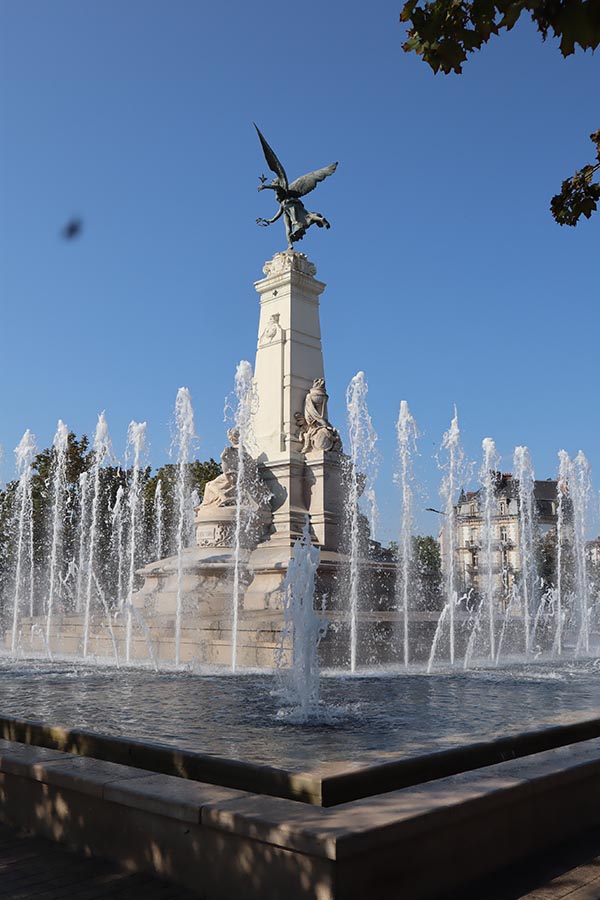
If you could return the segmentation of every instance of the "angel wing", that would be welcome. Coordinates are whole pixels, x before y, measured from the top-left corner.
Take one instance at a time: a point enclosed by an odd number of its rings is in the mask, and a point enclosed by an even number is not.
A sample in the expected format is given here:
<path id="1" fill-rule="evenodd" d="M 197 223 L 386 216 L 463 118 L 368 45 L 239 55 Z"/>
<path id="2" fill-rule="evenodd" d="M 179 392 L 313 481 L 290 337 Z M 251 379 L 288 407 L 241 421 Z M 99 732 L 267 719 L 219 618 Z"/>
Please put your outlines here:
<path id="1" fill-rule="evenodd" d="M 283 187 L 288 188 L 288 181 L 287 176 L 283 167 L 272 148 L 271 148 L 255 123 L 253 123 L 261 143 L 266 161 L 269 167 L 280 179 Z"/>
<path id="2" fill-rule="evenodd" d="M 298 196 L 304 196 L 313 190 L 319 182 L 323 181 L 327 177 L 334 173 L 337 167 L 338 163 L 336 162 L 326 167 L 302 176 L 297 179 L 289 185 L 289 193 L 293 192 Z"/>

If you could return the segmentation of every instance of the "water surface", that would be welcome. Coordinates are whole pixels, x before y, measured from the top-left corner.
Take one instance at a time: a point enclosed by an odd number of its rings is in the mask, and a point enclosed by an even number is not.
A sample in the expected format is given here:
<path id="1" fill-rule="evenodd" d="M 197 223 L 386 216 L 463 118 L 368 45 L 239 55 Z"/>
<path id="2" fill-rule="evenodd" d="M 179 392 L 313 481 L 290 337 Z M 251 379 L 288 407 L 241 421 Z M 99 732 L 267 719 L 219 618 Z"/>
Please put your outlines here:
<path id="1" fill-rule="evenodd" d="M 600 715 L 600 661 L 520 666 L 505 669 L 435 674 L 362 674 L 358 676 L 326 676 L 321 680 L 325 722 L 294 725 L 282 715 L 282 703 L 272 674 L 226 675 L 105 668 L 74 664 L 0 660 L 0 710 L 2 714 L 138 739 L 146 739 L 186 749 L 298 769 L 329 761 L 375 762 L 393 756 L 397 758 L 546 725 L 560 724 L 582 715 Z"/>

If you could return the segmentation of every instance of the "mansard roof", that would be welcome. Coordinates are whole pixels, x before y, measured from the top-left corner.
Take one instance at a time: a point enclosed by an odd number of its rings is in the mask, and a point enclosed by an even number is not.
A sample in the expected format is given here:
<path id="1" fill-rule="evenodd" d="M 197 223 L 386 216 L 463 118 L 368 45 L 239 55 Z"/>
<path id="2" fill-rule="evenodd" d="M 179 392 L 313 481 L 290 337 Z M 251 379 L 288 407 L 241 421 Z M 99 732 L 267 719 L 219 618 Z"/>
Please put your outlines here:
<path id="1" fill-rule="evenodd" d="M 549 503 L 557 499 L 557 481 L 552 479 L 534 481 L 534 498 L 541 512 L 552 510 L 547 507 Z M 495 493 L 498 498 L 517 499 L 518 495 L 519 481 L 510 473 L 504 473 L 494 472 Z M 466 491 L 462 490 L 458 502 L 459 504 L 467 502 L 478 501 L 483 488 L 476 491 Z"/>

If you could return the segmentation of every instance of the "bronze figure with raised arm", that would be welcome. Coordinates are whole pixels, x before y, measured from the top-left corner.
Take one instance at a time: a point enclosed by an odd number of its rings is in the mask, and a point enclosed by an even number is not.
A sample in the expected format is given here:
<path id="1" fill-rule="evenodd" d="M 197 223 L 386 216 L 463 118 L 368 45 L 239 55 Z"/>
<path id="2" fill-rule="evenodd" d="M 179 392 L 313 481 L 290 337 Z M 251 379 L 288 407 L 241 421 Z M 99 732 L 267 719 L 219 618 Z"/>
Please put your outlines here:
<path id="1" fill-rule="evenodd" d="M 335 171 L 339 163 L 335 162 L 326 167 L 302 176 L 289 184 L 284 168 L 256 125 L 255 126 L 260 140 L 267 164 L 275 176 L 269 184 L 265 175 L 260 177 L 259 191 L 267 189 L 273 190 L 280 207 L 277 213 L 271 219 L 259 218 L 255 221 L 260 225 L 268 226 L 283 216 L 288 244 L 288 250 L 292 250 L 294 242 L 301 240 L 309 227 L 314 224 L 329 229 L 330 223 L 319 213 L 307 211 L 300 198 L 313 190 L 317 184 Z"/>

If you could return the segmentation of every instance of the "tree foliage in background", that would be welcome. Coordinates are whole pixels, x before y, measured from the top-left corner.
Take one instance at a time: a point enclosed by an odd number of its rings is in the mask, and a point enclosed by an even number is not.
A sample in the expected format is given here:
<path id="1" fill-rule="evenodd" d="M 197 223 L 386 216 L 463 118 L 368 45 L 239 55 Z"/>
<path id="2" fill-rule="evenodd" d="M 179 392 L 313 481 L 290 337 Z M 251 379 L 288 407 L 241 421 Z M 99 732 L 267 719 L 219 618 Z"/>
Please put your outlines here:
<path id="1" fill-rule="evenodd" d="M 60 544 L 60 577 L 63 593 L 73 590 L 78 560 L 82 506 L 82 475 L 86 472 L 91 479 L 96 455 L 85 435 L 78 439 L 72 431 L 68 436 L 64 493 L 60 500 L 62 509 Z M 118 493 L 122 488 L 124 532 L 127 539 L 128 518 L 127 495 L 133 480 L 133 469 L 113 465 L 104 465 L 99 472 L 100 489 L 97 507 L 95 573 L 112 599 L 117 593 L 118 568 L 115 564 L 115 537 L 113 521 Z M 135 565 L 140 567 L 156 557 L 154 502 L 157 483 L 161 479 L 163 499 L 163 556 L 174 552 L 174 535 L 178 505 L 177 488 L 179 466 L 167 463 L 153 475 L 149 465 L 139 471 L 139 483 L 142 507 L 140 513 L 142 531 L 139 543 L 140 557 Z M 32 464 L 31 483 L 34 558 L 38 579 L 48 580 L 44 565 L 48 559 L 52 539 L 53 481 L 57 452 L 51 447 L 37 454 Z M 10 591 L 15 568 L 15 540 L 18 512 L 16 504 L 18 481 L 14 479 L 0 491 L 0 586 Z M 221 473 L 221 467 L 214 459 L 203 462 L 196 460 L 186 464 L 186 495 L 196 491 L 198 499 L 202 498 L 206 483 Z M 89 506 L 91 502 L 91 484 L 89 484 L 87 525 L 89 529 Z M 44 595 L 43 587 L 38 594 Z"/>
<path id="2" fill-rule="evenodd" d="M 441 553 L 439 541 L 430 535 L 424 536 L 418 535 L 413 537 L 413 551 L 419 567 L 420 572 L 431 576 L 439 581 L 441 578 Z"/>
<path id="3" fill-rule="evenodd" d="M 426 609 L 439 609 L 443 603 L 440 592 L 442 577 L 441 551 L 439 541 L 431 535 L 412 535 L 412 552 L 411 579 L 414 579 L 415 594 Z M 391 541 L 389 547 L 389 551 L 396 562 L 400 556 L 399 547 L 397 541 Z"/>
<path id="4" fill-rule="evenodd" d="M 572 55 L 577 47 L 594 50 L 600 43 L 600 2 L 596 0 L 407 0 L 400 15 L 401 22 L 408 24 L 408 38 L 402 47 L 405 51 L 418 53 L 434 72 L 455 73 L 460 74 L 468 54 L 480 49 L 492 36 L 512 29 L 522 14 L 529 13 L 545 41 L 549 33 L 558 38 L 560 50 L 564 57 Z M 600 185 L 592 180 L 600 165 L 600 129 L 590 136 L 596 148 L 597 162 L 586 165 L 562 183 L 561 191 L 552 198 L 550 208 L 555 220 L 561 225 L 575 226 L 582 215 L 589 219 L 600 198 Z"/>
<path id="5" fill-rule="evenodd" d="M 161 483 L 163 502 L 163 520 L 164 532 L 168 536 L 165 551 L 169 553 L 174 552 L 172 537 L 175 531 L 178 505 L 177 488 L 179 473 L 179 465 L 168 463 L 159 468 L 153 476 L 148 478 L 143 488 L 144 507 L 147 521 L 153 521 L 156 492 L 159 482 Z M 186 473 L 188 491 L 197 493 L 199 500 L 203 497 L 206 484 L 221 474 L 221 465 L 211 458 L 204 462 L 195 460 L 188 464 Z"/>

